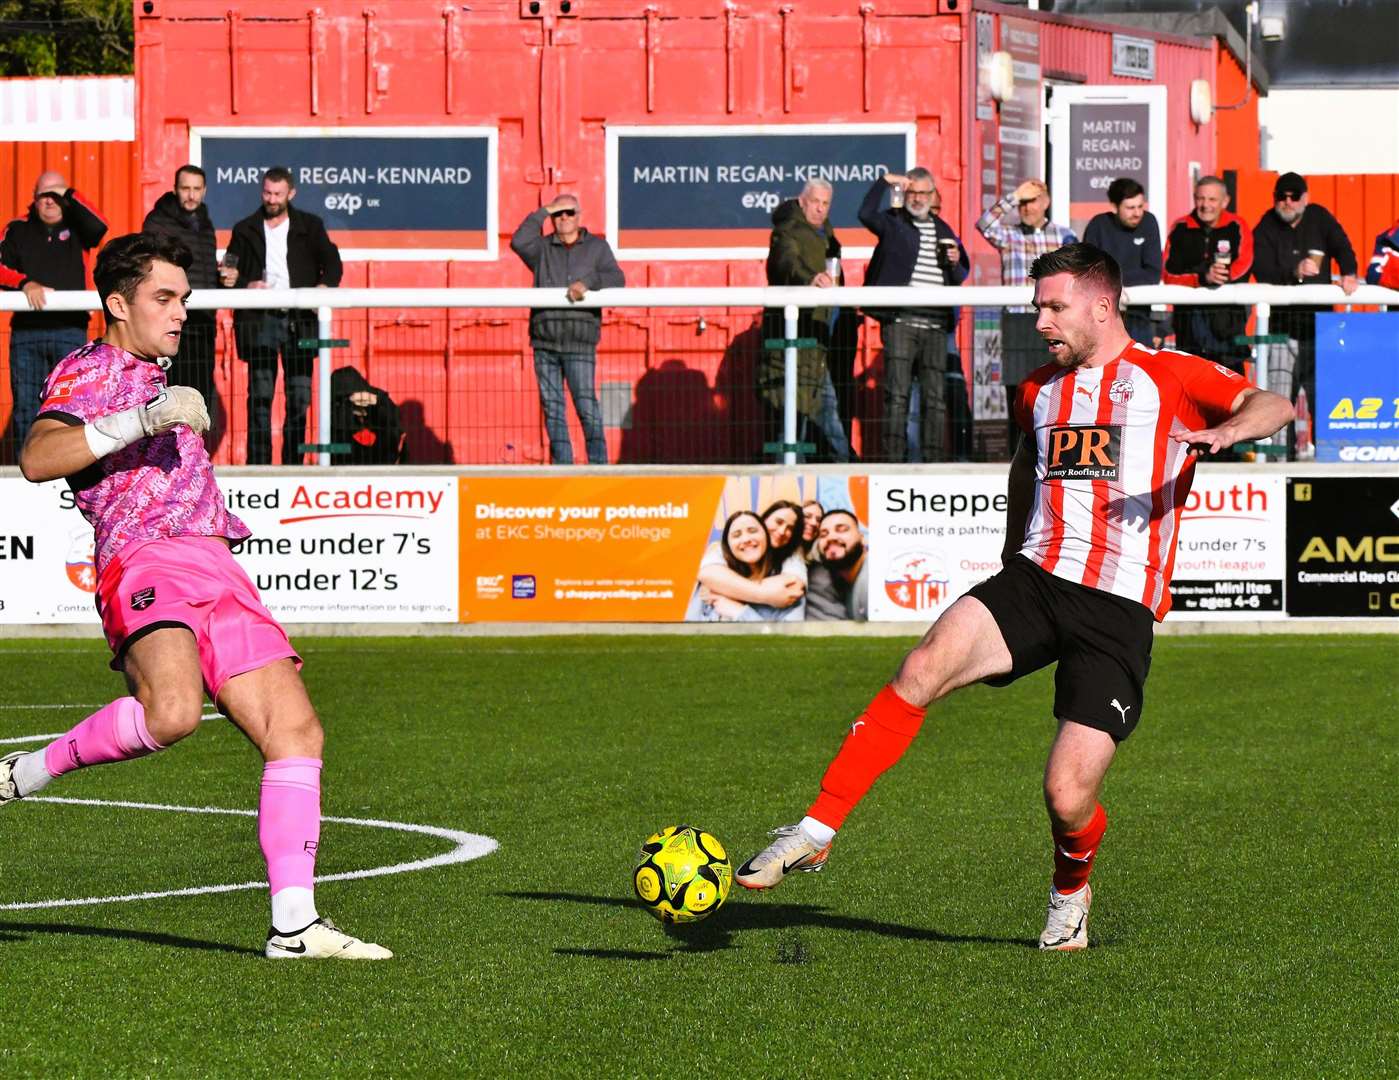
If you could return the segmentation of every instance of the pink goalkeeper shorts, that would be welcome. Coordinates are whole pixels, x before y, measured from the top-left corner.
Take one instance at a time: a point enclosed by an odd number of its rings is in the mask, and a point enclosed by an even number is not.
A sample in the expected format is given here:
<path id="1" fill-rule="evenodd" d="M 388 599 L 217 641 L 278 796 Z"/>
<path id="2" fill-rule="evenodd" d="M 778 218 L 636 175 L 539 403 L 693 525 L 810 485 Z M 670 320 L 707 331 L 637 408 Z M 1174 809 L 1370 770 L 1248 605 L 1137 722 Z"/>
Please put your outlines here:
<path id="1" fill-rule="evenodd" d="M 193 633 L 198 647 L 202 677 L 211 699 L 215 699 L 228 679 L 287 657 L 302 665 L 282 627 L 261 602 L 253 584 L 222 540 L 201 535 L 157 539 L 127 546 L 106 566 L 98 583 L 97 604 L 107 641 L 113 652 L 112 669 L 120 671 L 126 648 L 145 635 L 159 628 L 184 627 Z"/>

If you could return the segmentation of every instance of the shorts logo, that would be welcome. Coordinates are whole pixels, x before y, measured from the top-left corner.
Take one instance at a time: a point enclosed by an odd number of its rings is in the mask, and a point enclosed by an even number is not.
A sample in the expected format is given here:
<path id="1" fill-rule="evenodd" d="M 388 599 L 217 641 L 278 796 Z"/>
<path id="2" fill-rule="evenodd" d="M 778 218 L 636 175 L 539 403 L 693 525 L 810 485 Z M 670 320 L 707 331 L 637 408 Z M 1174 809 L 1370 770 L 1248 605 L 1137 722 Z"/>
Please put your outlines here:
<path id="1" fill-rule="evenodd" d="M 1121 430 L 1120 425 L 1071 425 L 1050 428 L 1048 435 L 1048 466 L 1046 476 L 1047 480 L 1118 479 Z"/>
<path id="2" fill-rule="evenodd" d="M 155 587 L 147 587 L 133 593 L 130 598 L 130 605 L 133 610 L 143 611 L 154 603 L 156 596 Z"/>
<path id="3" fill-rule="evenodd" d="M 1127 403 L 1134 394 L 1134 383 L 1129 379 L 1117 379 L 1112 382 L 1108 396 L 1113 403 L 1121 405 Z"/>
<path id="4" fill-rule="evenodd" d="M 315 859 L 318 849 L 318 841 L 309 840 L 304 842 L 303 847 L 304 853 Z"/>

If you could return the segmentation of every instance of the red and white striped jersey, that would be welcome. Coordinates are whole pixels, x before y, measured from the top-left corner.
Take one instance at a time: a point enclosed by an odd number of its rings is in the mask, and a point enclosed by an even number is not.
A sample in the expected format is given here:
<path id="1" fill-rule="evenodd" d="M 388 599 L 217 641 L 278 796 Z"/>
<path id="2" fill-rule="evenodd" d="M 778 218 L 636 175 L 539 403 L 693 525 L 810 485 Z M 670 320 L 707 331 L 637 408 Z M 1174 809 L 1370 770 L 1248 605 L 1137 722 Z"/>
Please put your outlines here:
<path id="1" fill-rule="evenodd" d="M 1171 350 L 1157 351 L 1134 342 L 1112 361 L 1100 367 L 1065 370 L 1049 363 L 1034 372 L 1020 385 L 1015 418 L 1036 446 L 1036 481 L 1021 554 L 1061 578 L 1138 601 L 1162 619 L 1171 606 L 1169 589 L 1181 512 L 1193 480 L 1194 462 L 1186 446 L 1167 437 L 1172 432 L 1208 429 L 1226 420 L 1239 393 L 1251 384 L 1236 372 L 1196 356 Z"/>

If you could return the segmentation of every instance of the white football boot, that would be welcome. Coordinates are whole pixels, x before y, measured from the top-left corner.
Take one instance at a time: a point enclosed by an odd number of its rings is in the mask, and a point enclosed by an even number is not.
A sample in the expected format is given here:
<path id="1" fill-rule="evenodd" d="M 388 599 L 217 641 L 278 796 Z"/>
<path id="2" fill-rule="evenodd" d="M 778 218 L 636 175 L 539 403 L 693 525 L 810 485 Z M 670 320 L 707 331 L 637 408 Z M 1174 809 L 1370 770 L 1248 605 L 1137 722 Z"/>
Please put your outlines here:
<path id="1" fill-rule="evenodd" d="M 774 842 L 748 860 L 735 875 L 734 880 L 746 888 L 753 890 L 770 889 L 781 883 L 788 874 L 797 871 L 819 873 L 825 866 L 832 844 L 818 845 L 797 824 L 773 829 L 770 834 L 777 838 Z"/>
<path id="2" fill-rule="evenodd" d="M 0 758 L 0 806 L 22 798 L 18 786 L 13 776 L 14 763 L 28 751 L 17 751 Z"/>
<path id="3" fill-rule="evenodd" d="M 274 927 L 269 935 L 265 950 L 266 957 L 274 959 L 311 959 L 328 958 L 354 960 L 375 960 L 392 958 L 393 953 L 377 944 L 365 942 L 341 931 L 327 918 L 322 917 L 300 931 L 287 934 L 279 933 Z"/>
<path id="4" fill-rule="evenodd" d="M 1051 885 L 1045 928 L 1039 939 L 1039 946 L 1041 950 L 1072 951 L 1085 949 L 1088 945 L 1087 927 L 1089 910 L 1092 902 L 1091 885 L 1085 884 L 1080 890 L 1066 896 L 1059 894 Z"/>

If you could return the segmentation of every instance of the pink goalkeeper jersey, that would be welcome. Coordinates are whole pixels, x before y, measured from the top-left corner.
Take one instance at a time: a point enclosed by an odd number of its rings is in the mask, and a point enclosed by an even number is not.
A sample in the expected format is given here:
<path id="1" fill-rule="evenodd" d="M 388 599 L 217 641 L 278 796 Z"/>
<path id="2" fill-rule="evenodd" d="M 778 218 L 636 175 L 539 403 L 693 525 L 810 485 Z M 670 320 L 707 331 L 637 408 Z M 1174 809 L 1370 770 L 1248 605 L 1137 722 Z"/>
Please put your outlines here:
<path id="1" fill-rule="evenodd" d="M 1104 367 L 1063 370 L 1052 364 L 1039 368 L 1021 384 L 1016 403 L 1016 420 L 1036 446 L 1036 484 L 1021 553 L 1060 578 L 1139 601 L 1161 620 L 1172 605 L 1169 590 L 1181 512 L 1193 480 L 1194 462 L 1186 446 L 1167 437 L 1170 433 L 1210 428 L 1226 420 L 1239 393 L 1251 384 L 1241 376 L 1211 361 L 1171 350 L 1159 351 L 1134 343 Z"/>
<path id="2" fill-rule="evenodd" d="M 103 458 L 85 470 L 68 478 L 79 509 L 94 529 L 97 576 L 129 544 L 182 535 L 245 538 L 251 534 L 246 525 L 227 510 L 201 437 L 184 424 L 162 435 L 143 439 Z M 93 341 L 61 360 L 48 378 L 39 415 L 74 425 L 148 402 L 166 388 L 165 374 L 157 363 L 141 359 L 115 346 Z"/>

